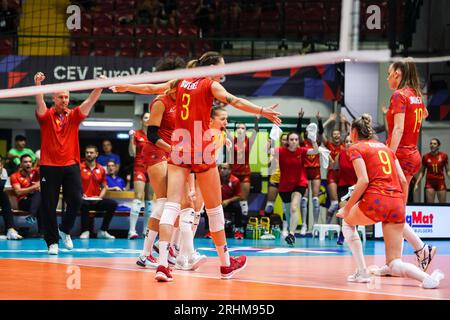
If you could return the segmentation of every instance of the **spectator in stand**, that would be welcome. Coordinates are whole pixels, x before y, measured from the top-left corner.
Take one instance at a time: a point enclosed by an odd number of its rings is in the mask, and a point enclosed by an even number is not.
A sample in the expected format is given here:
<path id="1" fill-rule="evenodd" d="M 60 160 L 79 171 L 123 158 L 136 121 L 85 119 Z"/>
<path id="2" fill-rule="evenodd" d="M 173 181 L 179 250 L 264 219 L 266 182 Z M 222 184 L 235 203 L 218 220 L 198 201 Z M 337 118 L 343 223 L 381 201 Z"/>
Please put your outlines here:
<path id="1" fill-rule="evenodd" d="M 16 169 L 18 168 L 21 162 L 20 160 L 21 156 L 26 155 L 24 154 L 31 156 L 33 163 L 36 159 L 35 153 L 31 150 L 32 149 L 26 148 L 27 140 L 25 136 L 21 135 L 17 135 L 15 138 L 15 148 L 10 149 L 8 152 L 8 156 L 13 162 Z"/>
<path id="2" fill-rule="evenodd" d="M 106 139 L 102 141 L 102 146 L 104 154 L 100 155 L 96 160 L 96 162 L 105 168 L 106 168 L 108 161 L 113 160 L 116 164 L 119 171 L 121 162 L 120 156 L 114 153 L 112 153 L 112 144 L 110 140 Z"/>
<path id="3" fill-rule="evenodd" d="M 26 219 L 27 223 L 34 224 L 37 219 L 38 224 L 38 229 L 40 233 L 42 221 L 41 216 L 41 205 L 40 182 L 39 169 L 33 167 L 33 162 L 31 156 L 27 155 L 23 155 L 20 159 L 20 167 L 18 171 L 10 176 L 11 186 L 12 186 L 17 199 L 18 209 L 29 212 L 31 214 Z"/>
<path id="4" fill-rule="evenodd" d="M 108 233 L 109 226 L 115 211 L 117 207 L 117 203 L 113 200 L 104 198 L 107 189 L 106 174 L 104 168 L 97 163 L 98 151 L 96 146 L 90 145 L 85 148 L 85 161 L 80 165 L 83 191 L 83 198 L 80 211 L 81 213 L 81 232 L 80 239 L 88 239 L 90 236 L 90 221 L 89 212 L 90 210 L 99 211 L 104 211 L 103 216 L 103 222 L 101 228 L 97 234 L 97 238 L 108 239 L 114 239 L 116 238 Z"/>
<path id="5" fill-rule="evenodd" d="M 422 159 L 422 167 L 414 187 L 414 191 L 417 190 L 426 170 L 425 201 L 427 203 L 434 203 L 436 195 L 438 199 L 439 203 L 446 203 L 446 196 L 447 188 L 445 182 L 445 173 L 450 179 L 450 170 L 448 167 L 448 155 L 445 153 L 438 150 L 441 144 L 440 139 L 434 138 L 430 141 L 430 152 L 424 155 Z"/>
<path id="6" fill-rule="evenodd" d="M 4 190 L 5 185 L 8 179 L 8 175 L 6 170 L 3 166 L 3 159 L 0 155 L 0 202 L 1 212 L 3 216 L 5 225 L 5 229 L 7 232 L 6 236 L 8 240 L 20 240 L 24 238 L 14 229 L 14 223 L 12 211 L 10 202 L 8 196 Z"/>
<path id="7" fill-rule="evenodd" d="M 243 235 L 244 231 L 242 225 L 242 214 L 241 207 L 239 203 L 241 197 L 241 193 L 240 182 L 238 178 L 231 174 L 231 165 L 228 163 L 219 164 L 218 168 L 220 175 L 221 182 L 222 204 L 224 211 L 225 217 L 226 217 L 233 221 L 234 219 L 234 239 L 243 239 Z"/>
<path id="8" fill-rule="evenodd" d="M 16 34 L 19 19 L 19 15 L 17 11 L 13 8 L 8 7 L 8 1 L 6 0 L 2 0 L 1 2 L 0 17 L 0 35 L 12 35 Z"/>
<path id="9" fill-rule="evenodd" d="M 109 160 L 107 164 L 107 190 L 116 191 L 122 191 L 126 190 L 126 184 L 124 180 L 116 174 L 118 174 L 118 168 L 116 163 L 112 160 Z"/>
<path id="10" fill-rule="evenodd" d="M 196 10 L 195 15 L 194 23 L 199 27 L 201 31 L 201 35 L 204 37 L 209 35 L 211 26 L 214 26 L 215 22 L 215 9 L 214 5 L 211 1 L 205 0 L 200 0 L 199 5 Z"/>

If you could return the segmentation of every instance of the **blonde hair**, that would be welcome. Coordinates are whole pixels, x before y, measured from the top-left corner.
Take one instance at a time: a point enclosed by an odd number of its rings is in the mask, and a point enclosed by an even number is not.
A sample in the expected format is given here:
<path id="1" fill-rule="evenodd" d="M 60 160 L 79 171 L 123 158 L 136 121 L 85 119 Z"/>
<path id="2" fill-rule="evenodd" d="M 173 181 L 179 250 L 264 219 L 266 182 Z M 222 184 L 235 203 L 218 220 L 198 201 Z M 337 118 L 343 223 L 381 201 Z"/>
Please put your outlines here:
<path id="1" fill-rule="evenodd" d="M 372 139 L 375 133 L 372 127 L 372 117 L 368 114 L 366 113 L 361 116 L 362 117 L 356 118 L 352 123 L 351 129 L 356 129 L 358 133 L 358 138 L 365 140 L 367 140 Z"/>

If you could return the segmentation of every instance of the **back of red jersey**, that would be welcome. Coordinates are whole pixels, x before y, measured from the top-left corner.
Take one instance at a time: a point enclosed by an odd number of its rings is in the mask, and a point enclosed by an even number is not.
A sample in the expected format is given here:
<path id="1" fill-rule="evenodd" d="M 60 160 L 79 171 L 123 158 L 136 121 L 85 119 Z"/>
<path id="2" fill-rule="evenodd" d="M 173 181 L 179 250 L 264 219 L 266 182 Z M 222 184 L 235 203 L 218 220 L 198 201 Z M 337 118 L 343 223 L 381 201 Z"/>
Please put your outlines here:
<path id="1" fill-rule="evenodd" d="M 137 130 L 134 135 L 134 143 L 136 147 L 135 160 L 136 164 L 144 161 L 144 153 L 143 155 L 144 146 L 148 143 L 147 134 L 142 130 Z"/>
<path id="2" fill-rule="evenodd" d="M 171 144 L 171 136 L 175 127 L 176 102 L 170 96 L 166 95 L 160 95 L 153 100 L 149 107 L 150 112 L 154 104 L 158 101 L 162 102 L 165 108 L 161 121 L 158 131 L 158 136 L 166 142 L 166 143 Z"/>
<path id="3" fill-rule="evenodd" d="M 306 155 L 304 162 L 304 166 L 307 168 L 316 167 L 316 168 L 320 167 L 320 155 L 318 152 L 317 154 L 311 155 Z M 312 143 L 309 139 L 305 139 L 303 142 L 302 146 L 308 148 L 308 149 L 312 149 L 313 147 Z"/>
<path id="4" fill-rule="evenodd" d="M 210 114 L 214 97 L 211 91 L 212 80 L 205 78 L 197 78 L 195 79 L 186 79 L 182 80 L 178 83 L 176 101 L 176 111 L 175 122 L 176 134 L 174 135 L 175 145 L 181 146 L 176 142 L 181 142 L 182 146 L 183 152 L 190 152 L 201 153 L 209 146 L 213 149 L 207 152 L 214 152 L 214 147 L 212 144 L 213 134 L 204 134 L 209 130 Z M 190 133 L 189 139 L 186 139 L 185 134 Z M 179 129 L 185 129 L 184 133 Z"/>
<path id="5" fill-rule="evenodd" d="M 419 134 L 421 128 L 425 107 L 422 98 L 416 94 L 414 90 L 409 88 L 395 90 L 391 97 L 389 109 L 386 116 L 388 127 L 388 133 L 387 144 L 390 145 L 394 124 L 394 116 L 398 113 L 405 113 L 404 127 L 404 131 L 399 146 L 402 147 L 413 147 L 417 146 Z"/>
<path id="6" fill-rule="evenodd" d="M 448 163 L 448 155 L 443 152 L 439 152 L 434 155 L 432 153 L 428 153 L 423 156 L 422 164 L 427 168 L 427 174 L 426 179 L 432 179 L 445 180 L 445 168 Z"/>
<path id="7" fill-rule="evenodd" d="M 360 158 L 364 159 L 369 180 L 369 184 L 365 192 L 368 193 L 379 194 L 392 197 L 403 197 L 402 191 L 395 164 L 396 158 L 392 150 L 382 143 L 375 140 L 371 140 L 367 141 L 361 141 L 349 147 L 350 161 Z"/>

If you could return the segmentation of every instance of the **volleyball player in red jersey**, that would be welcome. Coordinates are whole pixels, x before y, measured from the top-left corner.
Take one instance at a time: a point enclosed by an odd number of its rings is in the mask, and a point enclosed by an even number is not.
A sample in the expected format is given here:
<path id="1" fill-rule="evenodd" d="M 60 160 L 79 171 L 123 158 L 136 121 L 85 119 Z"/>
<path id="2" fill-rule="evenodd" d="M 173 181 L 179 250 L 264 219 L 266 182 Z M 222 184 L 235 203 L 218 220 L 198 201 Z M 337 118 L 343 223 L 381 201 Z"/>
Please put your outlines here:
<path id="1" fill-rule="evenodd" d="M 397 157 L 408 182 L 408 186 L 414 174 L 419 171 L 421 164 L 421 157 L 417 147 L 418 139 L 423 119 L 428 116 L 428 111 L 424 105 L 419 83 L 418 72 L 415 64 L 410 58 L 405 60 L 396 62 L 390 65 L 387 80 L 391 89 L 395 90 L 391 96 L 389 109 L 386 115 L 386 119 L 388 130 L 387 140 L 386 144 L 393 150 Z M 436 247 L 424 244 L 420 238 L 415 233 L 409 224 L 405 224 L 404 237 L 410 244 L 414 248 L 418 264 L 425 272 L 428 267 L 436 252 Z M 405 199 L 408 197 L 408 190 L 406 190 Z"/>
<path id="2" fill-rule="evenodd" d="M 386 253 L 386 262 L 392 274 L 396 276 L 411 278 L 420 281 L 425 289 L 437 288 L 444 275 L 438 270 L 429 275 L 414 265 L 401 261 L 403 245 L 403 230 L 405 222 L 405 199 L 404 192 L 408 191 L 407 181 L 401 167 L 392 150 L 382 143 L 373 139 L 374 132 L 371 123 L 370 115 L 365 114 L 353 121 L 351 136 L 354 143 L 349 150 L 350 155 L 357 177 L 357 182 L 353 192 L 345 206 L 339 210 L 337 216 L 344 219 L 342 228 L 343 233 L 357 265 L 357 271 L 346 279 L 350 282 L 371 282 L 365 262 L 360 238 L 356 230 L 356 225 L 372 225 L 378 222 L 382 222 Z"/>
<path id="3" fill-rule="evenodd" d="M 346 121 L 345 116 L 341 114 L 340 120 L 341 129 L 336 129 L 332 130 L 332 136 L 329 140 L 324 134 L 323 141 L 325 146 L 330 152 L 329 159 L 330 161 L 327 173 L 327 182 L 328 194 L 330 198 L 330 206 L 327 212 L 327 224 L 331 223 L 332 218 L 339 207 L 338 188 L 338 184 L 340 176 L 340 172 L 338 168 L 336 168 L 334 164 L 337 162 L 337 158 L 340 153 L 345 150 L 345 146 L 342 140 L 342 136 L 345 136 L 346 132 Z M 330 119 L 336 120 L 336 114 L 331 114 Z"/>
<path id="4" fill-rule="evenodd" d="M 250 152 L 257 136 L 258 128 L 258 115 L 255 119 L 255 125 L 254 132 L 251 137 L 247 137 L 247 129 L 245 123 L 237 123 L 236 128 L 236 136 L 234 139 L 233 149 L 232 169 L 231 174 L 238 178 L 240 180 L 241 196 L 240 204 L 243 217 L 248 215 L 248 198 L 250 191 L 250 183 L 251 171 L 249 162 Z"/>
<path id="5" fill-rule="evenodd" d="M 415 184 L 414 191 L 418 188 L 426 170 L 426 183 L 425 187 L 426 193 L 426 203 L 434 203 L 436 193 L 439 203 L 446 203 L 446 192 L 447 188 L 445 182 L 445 172 L 450 179 L 450 171 L 448 167 L 448 154 L 439 151 L 440 144 L 440 140 L 434 137 L 430 142 L 430 147 L 431 151 L 423 156 L 422 163 L 422 168 Z"/>
<path id="6" fill-rule="evenodd" d="M 302 197 L 305 193 L 307 182 L 306 174 L 304 164 L 305 158 L 309 155 L 318 153 L 318 146 L 315 139 L 313 141 L 313 148 L 299 147 L 299 133 L 292 132 L 287 135 L 288 143 L 288 147 L 282 146 L 275 149 L 275 154 L 274 158 L 278 163 L 280 171 L 279 194 L 286 208 L 285 213 L 289 232 L 285 239 L 286 242 L 290 245 L 294 245 L 295 241 L 295 233 L 298 223 L 298 210 Z"/>
<path id="7" fill-rule="evenodd" d="M 135 229 L 136 225 L 142 205 L 142 200 L 144 200 L 144 234 L 145 236 L 148 223 L 152 210 L 152 202 L 153 192 L 147 172 L 147 165 L 145 159 L 145 155 L 143 151 L 145 146 L 148 142 L 147 133 L 148 126 L 146 124 L 150 118 L 150 112 L 145 112 L 141 118 L 141 129 L 134 131 L 130 131 L 129 155 L 134 158 L 134 172 L 133 177 L 134 181 L 134 198 L 131 210 L 130 211 L 130 229 L 128 235 L 128 239 L 135 239 L 139 237 Z"/>
<path id="8" fill-rule="evenodd" d="M 208 78 L 185 79 L 180 81 L 171 81 L 161 85 L 168 87 L 176 92 L 177 97 L 176 128 L 172 136 L 173 144 L 173 150 L 171 154 L 171 162 L 168 167 L 168 196 L 160 223 L 159 265 L 154 279 L 161 281 L 172 281 L 173 279 L 169 269 L 167 259 L 170 240 L 174 223 L 180 212 L 180 203 L 183 196 L 183 190 L 178 186 L 185 181 L 191 172 L 195 172 L 204 201 L 209 220 L 211 235 L 216 247 L 221 266 L 220 270 L 222 278 L 228 279 L 245 267 L 247 262 L 246 257 L 230 258 L 226 244 L 223 209 L 221 203 L 220 180 L 218 171 L 215 164 L 214 147 L 212 140 L 213 135 L 209 132 L 210 114 L 214 98 L 246 112 L 262 115 L 277 124 L 281 123 L 278 112 L 274 111 L 275 105 L 268 108 L 259 107 L 244 99 L 238 98 L 227 92 L 219 82 L 223 76 L 219 75 Z M 224 60 L 220 54 L 213 52 L 206 52 L 197 62 L 197 66 L 224 65 Z"/>
<path id="9" fill-rule="evenodd" d="M 175 124 L 175 101 L 176 95 L 173 93 L 157 96 L 149 107 L 150 117 L 147 130 L 147 137 L 149 141 L 144 147 L 143 151 L 147 168 L 147 172 L 156 198 L 148 225 L 148 228 L 144 243 L 144 248 L 137 262 L 138 265 L 143 266 L 157 267 L 157 260 L 151 253 L 152 248 L 159 231 L 159 224 L 164 206 L 167 199 L 167 162 L 170 156 L 171 144 L 171 137 Z M 140 94 L 164 94 L 169 87 L 168 83 L 164 84 L 147 84 L 115 86 L 110 88 L 115 92 L 124 92 L 128 91 Z M 157 62 L 155 71 L 161 71 L 185 68 L 185 63 L 183 59 L 169 56 Z M 171 252 L 171 262 L 175 263 L 173 252 Z"/>

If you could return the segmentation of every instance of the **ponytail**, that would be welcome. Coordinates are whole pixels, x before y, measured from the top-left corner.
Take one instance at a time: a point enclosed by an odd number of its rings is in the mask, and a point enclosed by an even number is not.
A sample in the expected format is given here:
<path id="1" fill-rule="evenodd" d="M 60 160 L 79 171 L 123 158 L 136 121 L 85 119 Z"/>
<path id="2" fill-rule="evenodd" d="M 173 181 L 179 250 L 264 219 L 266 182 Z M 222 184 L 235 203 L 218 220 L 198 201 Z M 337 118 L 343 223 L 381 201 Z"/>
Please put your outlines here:
<path id="1" fill-rule="evenodd" d="M 413 59 L 409 57 L 397 62 L 393 63 L 392 66 L 395 71 L 400 69 L 402 76 L 402 78 L 399 84 L 398 89 L 402 89 L 403 88 L 408 87 L 414 90 L 417 96 L 422 97 L 422 93 L 420 87 L 419 75 L 417 69 L 416 65 Z"/>

